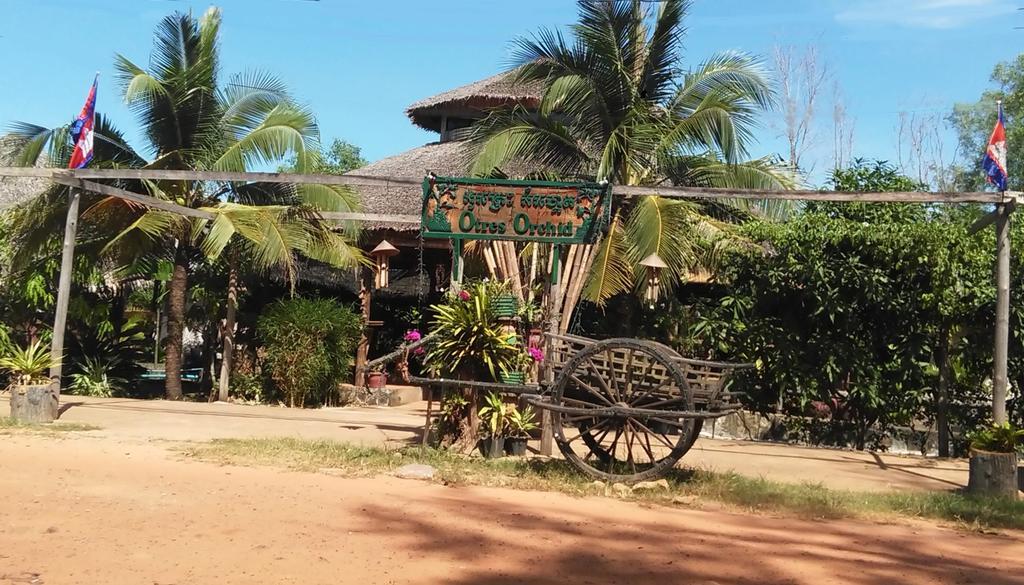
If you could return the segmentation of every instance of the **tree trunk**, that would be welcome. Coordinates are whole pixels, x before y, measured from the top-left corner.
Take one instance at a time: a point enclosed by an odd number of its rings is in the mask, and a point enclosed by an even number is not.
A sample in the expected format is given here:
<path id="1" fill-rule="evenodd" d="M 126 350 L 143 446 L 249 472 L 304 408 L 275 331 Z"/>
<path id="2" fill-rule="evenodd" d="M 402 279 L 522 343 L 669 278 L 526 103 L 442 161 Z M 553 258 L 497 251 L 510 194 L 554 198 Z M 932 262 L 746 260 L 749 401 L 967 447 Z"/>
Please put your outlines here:
<path id="1" fill-rule="evenodd" d="M 355 372 L 354 385 L 360 388 L 365 387 L 367 374 L 366 367 L 368 360 L 370 341 L 370 327 L 369 322 L 371 318 L 372 300 L 372 275 L 368 268 L 363 267 L 361 271 L 360 290 L 359 294 L 362 320 L 355 361 Z"/>
<path id="2" fill-rule="evenodd" d="M 972 450 L 969 465 L 969 477 L 968 492 L 972 494 L 1016 499 L 1018 495 L 1018 478 L 1017 457 L 1016 453 L 998 453 Z"/>
<path id="3" fill-rule="evenodd" d="M 949 440 L 948 407 L 949 401 L 949 386 L 951 371 L 949 355 L 950 333 L 948 328 L 943 327 L 940 331 L 940 337 L 936 357 L 939 373 L 938 386 L 936 396 L 936 417 L 938 452 L 940 457 L 950 457 Z"/>
<path id="4" fill-rule="evenodd" d="M 222 358 L 219 379 L 219 384 L 217 400 L 223 402 L 229 399 L 230 376 L 232 365 L 237 314 L 238 284 L 238 275 L 237 258 L 232 254 L 229 260 L 229 267 L 226 314 L 224 328 L 222 334 L 223 341 Z"/>
<path id="5" fill-rule="evenodd" d="M 183 340 L 188 282 L 188 255 L 183 244 L 179 244 L 175 257 L 173 271 L 168 290 L 167 337 L 164 349 L 166 378 L 165 385 L 165 397 L 169 400 L 181 400 L 183 396 L 181 376 L 183 357 Z"/>
<path id="6" fill-rule="evenodd" d="M 10 416 L 14 421 L 24 423 L 51 423 L 57 418 L 58 410 L 57 383 L 37 385 L 12 385 L 10 392 Z"/>

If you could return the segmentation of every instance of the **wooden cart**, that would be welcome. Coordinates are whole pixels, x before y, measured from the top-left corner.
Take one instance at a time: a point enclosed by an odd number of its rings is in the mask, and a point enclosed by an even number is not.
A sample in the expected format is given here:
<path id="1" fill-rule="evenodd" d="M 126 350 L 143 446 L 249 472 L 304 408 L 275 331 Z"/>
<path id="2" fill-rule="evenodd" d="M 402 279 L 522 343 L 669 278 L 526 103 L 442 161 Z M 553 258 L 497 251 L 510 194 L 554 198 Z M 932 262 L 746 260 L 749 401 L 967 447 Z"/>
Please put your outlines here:
<path id="1" fill-rule="evenodd" d="M 740 408 L 737 394 L 728 390 L 730 374 L 752 365 L 711 362 L 685 358 L 669 347 L 659 343 L 636 339 L 612 339 L 598 341 L 576 336 L 549 334 L 549 358 L 554 377 L 538 396 L 525 398 L 534 407 L 550 411 L 554 438 L 566 460 L 589 475 L 603 480 L 632 482 L 656 478 L 672 468 L 697 440 L 704 420 L 718 418 Z"/>
<path id="2" fill-rule="evenodd" d="M 551 413 L 550 422 L 554 439 L 566 460 L 585 473 L 599 479 L 629 483 L 656 478 L 675 466 L 696 441 L 705 420 L 721 417 L 740 408 L 737 394 L 728 390 L 730 374 L 751 365 L 703 361 L 685 358 L 669 347 L 652 341 L 622 338 L 599 341 L 577 336 L 548 334 L 548 365 L 552 379 L 539 385 L 510 386 L 502 384 L 412 377 L 411 382 L 430 388 L 461 387 L 523 395 L 524 402 Z"/>

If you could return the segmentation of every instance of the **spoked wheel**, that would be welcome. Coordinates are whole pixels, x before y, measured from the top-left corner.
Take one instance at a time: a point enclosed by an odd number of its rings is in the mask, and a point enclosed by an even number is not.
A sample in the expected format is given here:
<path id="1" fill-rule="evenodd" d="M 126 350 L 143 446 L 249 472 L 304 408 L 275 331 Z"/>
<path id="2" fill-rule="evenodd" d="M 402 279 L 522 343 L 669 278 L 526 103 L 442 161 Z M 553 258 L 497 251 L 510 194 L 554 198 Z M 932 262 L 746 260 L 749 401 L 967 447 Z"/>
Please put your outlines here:
<path id="1" fill-rule="evenodd" d="M 554 436 L 565 458 L 586 473 L 600 479 L 631 482 L 654 478 L 673 467 L 692 445 L 700 428 L 692 418 L 682 418 L 678 412 L 694 412 L 694 401 L 683 371 L 663 346 L 635 339 L 611 339 L 588 346 L 573 357 L 560 372 L 552 389 L 552 419 Z"/>

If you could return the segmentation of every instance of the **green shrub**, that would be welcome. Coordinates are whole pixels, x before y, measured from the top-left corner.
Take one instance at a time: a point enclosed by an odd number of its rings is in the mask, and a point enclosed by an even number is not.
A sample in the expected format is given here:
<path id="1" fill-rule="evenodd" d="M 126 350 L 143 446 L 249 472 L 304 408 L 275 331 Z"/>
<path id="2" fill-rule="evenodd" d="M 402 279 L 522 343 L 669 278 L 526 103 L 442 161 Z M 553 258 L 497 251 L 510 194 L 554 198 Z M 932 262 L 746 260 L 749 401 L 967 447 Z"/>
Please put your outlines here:
<path id="1" fill-rule="evenodd" d="M 238 400 L 259 404 L 263 404 L 268 402 L 270 398 L 264 386 L 264 381 L 260 375 L 253 373 L 233 373 L 230 382 L 230 392 L 233 397 Z"/>
<path id="2" fill-rule="evenodd" d="M 82 362 L 76 363 L 74 367 L 76 371 L 70 375 L 72 381 L 69 389 L 72 394 L 101 397 L 110 397 L 123 394 L 128 386 L 128 381 L 116 375 L 119 368 L 118 357 L 105 361 L 99 358 L 86 357 Z"/>
<path id="3" fill-rule="evenodd" d="M 1000 424 L 993 424 L 977 431 L 970 436 L 970 444 L 973 449 L 990 452 L 1003 453 L 1012 453 L 1019 449 L 1024 443 L 1024 429 L 1019 428 L 1009 422 Z"/>
<path id="4" fill-rule="evenodd" d="M 52 357 L 47 344 L 41 339 L 23 348 L 14 347 L 9 349 L 0 359 L 0 368 L 10 373 L 18 384 L 44 384 L 49 382 L 46 374 L 55 361 Z"/>
<path id="5" fill-rule="evenodd" d="M 425 362 L 433 373 L 445 376 L 464 375 L 479 379 L 489 375 L 491 380 L 496 380 L 500 371 L 514 369 L 513 362 L 520 351 L 513 337 L 509 336 L 491 309 L 491 298 L 508 290 L 506 284 L 482 282 L 467 286 L 464 290 L 450 294 L 446 301 L 432 307 L 435 315 L 431 323 L 431 333 L 439 334 L 430 345 Z"/>
<path id="6" fill-rule="evenodd" d="M 352 364 L 354 351 L 361 329 L 361 319 L 355 312 L 330 299 L 293 298 L 280 301 L 270 306 L 259 319 L 257 329 L 265 354 L 265 370 L 287 404 L 292 407 L 301 407 L 309 403 L 325 404 L 337 393 L 337 384 L 349 374 Z"/>

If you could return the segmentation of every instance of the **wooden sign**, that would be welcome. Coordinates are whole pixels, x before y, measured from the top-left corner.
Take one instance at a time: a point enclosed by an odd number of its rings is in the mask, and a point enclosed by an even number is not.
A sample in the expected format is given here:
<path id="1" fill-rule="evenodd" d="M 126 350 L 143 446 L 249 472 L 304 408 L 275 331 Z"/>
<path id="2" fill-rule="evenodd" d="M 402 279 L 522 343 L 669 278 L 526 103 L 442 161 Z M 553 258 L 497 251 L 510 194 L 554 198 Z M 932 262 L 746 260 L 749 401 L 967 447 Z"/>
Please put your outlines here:
<path id="1" fill-rule="evenodd" d="M 593 243 L 609 219 L 611 186 L 592 183 L 570 183 L 434 177 L 425 179 L 423 185 L 424 194 L 422 218 L 423 236 L 432 238 L 531 241 L 567 244 Z"/>

